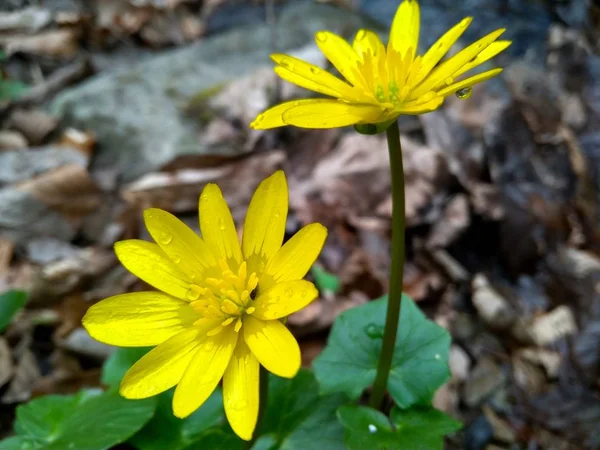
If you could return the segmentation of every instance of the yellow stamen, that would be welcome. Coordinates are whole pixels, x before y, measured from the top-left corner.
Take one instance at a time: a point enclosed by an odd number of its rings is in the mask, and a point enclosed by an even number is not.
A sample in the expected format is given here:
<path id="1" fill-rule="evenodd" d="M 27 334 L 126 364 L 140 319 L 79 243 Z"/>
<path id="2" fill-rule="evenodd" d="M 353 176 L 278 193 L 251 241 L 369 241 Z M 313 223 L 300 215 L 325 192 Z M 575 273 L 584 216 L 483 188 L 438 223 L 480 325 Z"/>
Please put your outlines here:
<path id="1" fill-rule="evenodd" d="M 240 330 L 242 326 L 242 321 L 239 317 L 234 327 L 234 329 L 236 333 Z"/>
<path id="2" fill-rule="evenodd" d="M 220 333 L 224 329 L 220 324 L 219 326 L 207 332 L 207 336 L 214 336 Z"/>
<path id="3" fill-rule="evenodd" d="M 222 305 L 221 304 L 221 309 L 224 313 L 232 315 L 239 313 L 239 306 L 234 303 L 230 300 L 229 299 L 224 299 Z"/>
<path id="4" fill-rule="evenodd" d="M 228 326 L 230 324 L 234 321 L 234 319 L 232 316 L 221 323 L 221 326 L 224 327 Z"/>
<path id="5" fill-rule="evenodd" d="M 252 314 L 256 309 L 255 307 L 250 307 L 246 309 L 246 313 L 248 314 Z"/>

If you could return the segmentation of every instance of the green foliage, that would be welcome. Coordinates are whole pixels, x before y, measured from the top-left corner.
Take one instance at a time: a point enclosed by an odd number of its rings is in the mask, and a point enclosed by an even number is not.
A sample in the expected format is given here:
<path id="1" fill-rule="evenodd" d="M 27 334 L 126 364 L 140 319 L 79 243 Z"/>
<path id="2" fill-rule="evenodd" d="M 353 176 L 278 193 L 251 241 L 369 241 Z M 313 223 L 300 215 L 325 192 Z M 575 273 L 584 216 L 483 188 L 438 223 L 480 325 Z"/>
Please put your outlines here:
<path id="1" fill-rule="evenodd" d="M 216 441 L 215 435 L 222 436 L 233 436 L 238 443 L 239 439 L 231 433 L 227 433 L 215 427 L 224 425 L 225 418 L 223 412 L 221 390 L 217 389 L 201 408 L 186 419 L 179 419 L 172 414 L 172 407 L 173 389 L 157 397 L 157 408 L 154 416 L 143 429 L 130 439 L 129 443 L 141 450 L 180 450 L 186 448 L 194 448 L 192 444 L 197 445 L 202 442 L 207 441 L 211 442 Z M 207 446 L 203 448 L 221 448 L 219 447 Z"/>
<path id="2" fill-rule="evenodd" d="M 15 315 L 25 304 L 27 300 L 27 295 L 25 292 L 16 290 L 11 290 L 0 295 L 0 333 L 3 332 L 10 323 Z"/>
<path id="3" fill-rule="evenodd" d="M 346 402 L 345 396 L 338 394 L 334 395 L 320 396 L 318 390 L 318 385 L 314 376 L 310 371 L 302 370 L 292 379 L 287 379 L 271 376 L 270 381 L 268 405 L 260 432 L 261 438 L 254 448 L 273 450 L 312 449 L 316 450 L 325 449 L 329 450 L 344 449 L 343 440 L 343 429 L 336 419 L 335 412 L 337 408 Z"/>
<path id="4" fill-rule="evenodd" d="M 384 414 L 371 408 L 355 406 L 342 406 L 338 411 L 338 416 L 346 431 L 346 444 L 350 450 L 376 449 L 381 450 L 444 450 L 444 436 L 456 432 L 462 427 L 461 423 L 430 407 L 416 407 L 406 410 L 392 409 L 391 422 Z"/>
<path id="5" fill-rule="evenodd" d="M 344 312 L 335 321 L 326 348 L 314 362 L 313 367 L 323 393 L 343 392 L 353 399 L 358 398 L 366 387 L 374 381 L 381 347 L 386 313 L 387 296 Z M 448 360 L 450 337 L 446 330 L 426 318 L 413 301 L 405 295 L 402 301 L 401 314 L 392 367 L 388 382 L 388 389 L 396 404 L 404 409 L 416 404 L 426 405 L 430 403 L 434 393 L 449 377 Z"/>
<path id="6" fill-rule="evenodd" d="M 123 398 L 114 390 L 106 392 L 83 391 L 72 396 L 52 395 L 39 398 L 17 408 L 17 418 L 15 424 L 16 437 L 0 442 L 0 448 L 8 448 L 51 450 L 77 449 L 96 450 L 107 449 L 126 440 L 143 426 L 154 413 L 155 403 L 154 399 L 131 401 Z"/>
<path id="7" fill-rule="evenodd" d="M 129 348 L 120 348 L 113 352 L 109 358 L 105 362 L 102 369 L 101 382 L 111 387 L 118 387 L 122 378 L 130 367 L 149 351 L 152 347 L 131 347 Z"/>
<path id="8" fill-rule="evenodd" d="M 340 286 L 340 282 L 339 277 L 333 274 L 326 271 L 318 265 L 312 267 L 311 271 L 314 278 L 316 287 L 321 293 L 326 292 L 336 293 L 339 292 Z"/>

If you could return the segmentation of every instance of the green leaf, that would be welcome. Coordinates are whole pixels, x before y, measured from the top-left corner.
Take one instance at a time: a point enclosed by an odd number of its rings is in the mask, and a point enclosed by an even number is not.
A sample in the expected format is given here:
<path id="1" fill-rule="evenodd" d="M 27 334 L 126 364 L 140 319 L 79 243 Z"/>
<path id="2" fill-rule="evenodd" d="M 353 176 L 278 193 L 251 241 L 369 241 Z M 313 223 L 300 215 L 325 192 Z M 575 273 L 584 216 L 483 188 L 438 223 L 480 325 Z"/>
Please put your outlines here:
<path id="1" fill-rule="evenodd" d="M 392 422 L 396 427 L 399 440 L 399 447 L 403 450 L 444 450 L 444 436 L 454 433 L 462 428 L 462 424 L 454 419 L 435 409 L 431 408 L 412 408 L 408 410 L 402 410 L 398 408 L 394 408 L 391 413 L 391 418 Z"/>
<path id="2" fill-rule="evenodd" d="M 29 86 L 22 82 L 17 80 L 0 80 L 0 100 L 11 100 L 17 98 L 30 88 Z"/>
<path id="3" fill-rule="evenodd" d="M 27 295 L 25 292 L 16 290 L 11 290 L 0 295 L 0 333 L 3 332 L 10 323 L 15 315 L 25 304 L 27 299 Z"/>
<path id="4" fill-rule="evenodd" d="M 311 271 L 315 281 L 316 286 L 320 293 L 326 291 L 334 293 L 334 294 L 338 292 L 340 288 L 340 282 L 339 277 L 333 274 L 326 271 L 318 265 L 312 267 Z"/>
<path id="5" fill-rule="evenodd" d="M 185 448 L 184 450 L 241 450 L 245 448 L 244 442 L 231 432 L 220 429 L 210 429 L 202 435 L 200 439 Z"/>
<path id="6" fill-rule="evenodd" d="M 358 398 L 366 387 L 373 383 L 381 349 L 388 297 L 385 297 L 346 311 L 338 316 L 333 326 L 326 348 L 312 364 L 323 393 L 343 392 L 353 399 Z M 406 408 L 416 404 L 429 404 L 436 390 L 449 378 L 448 357 L 450 337 L 447 331 L 425 317 L 418 307 L 408 296 L 403 295 L 400 323 L 396 341 L 393 362 L 388 381 L 388 390 L 398 406 Z"/>
<path id="7" fill-rule="evenodd" d="M 51 395 L 39 398 L 17 408 L 17 419 L 14 428 L 18 438 L 25 442 L 35 442 L 35 449 L 52 450 L 77 449 L 96 450 L 107 449 L 126 440 L 137 431 L 152 417 L 155 407 L 155 399 L 137 400 L 126 400 L 114 390 L 99 394 L 84 391 L 74 396 Z"/>
<path id="8" fill-rule="evenodd" d="M 337 412 L 338 417 L 345 429 L 345 439 L 348 449 L 353 450 L 361 450 L 369 448 L 376 449 L 388 449 L 397 448 L 396 442 L 397 437 L 392 428 L 388 418 L 382 413 L 371 408 L 351 405 L 339 408 Z"/>
<path id="9" fill-rule="evenodd" d="M 173 391 L 172 389 L 158 396 L 155 415 L 142 429 L 128 441 L 140 450 L 180 450 L 199 440 L 205 439 L 206 431 L 212 427 L 224 424 L 225 420 L 222 402 L 222 394 L 220 389 L 216 389 L 202 407 L 185 419 L 179 419 L 173 415 L 172 408 Z"/>
<path id="10" fill-rule="evenodd" d="M 122 378 L 130 367 L 149 351 L 153 347 L 133 347 L 129 348 L 119 348 L 113 352 L 105 362 L 102 369 L 101 382 L 111 387 L 118 387 Z"/>
<path id="11" fill-rule="evenodd" d="M 334 395 L 320 396 L 318 392 L 318 385 L 312 373 L 306 370 L 301 370 L 293 380 L 270 376 L 269 396 L 268 405 L 260 432 L 260 436 L 269 435 L 274 436 L 276 444 L 267 448 L 289 450 L 296 449 L 331 450 L 344 449 L 343 440 L 343 429 L 336 419 L 335 412 L 347 399 L 342 395 Z"/>
<path id="12" fill-rule="evenodd" d="M 387 417 L 378 411 L 367 407 L 351 406 L 344 406 L 338 410 L 338 416 L 346 431 L 346 444 L 350 450 L 376 449 L 383 450 L 443 450 L 444 444 L 444 436 L 455 432 L 462 427 L 461 423 L 430 407 L 426 408 L 417 407 L 406 410 L 394 409 L 391 414 L 393 427 Z"/>

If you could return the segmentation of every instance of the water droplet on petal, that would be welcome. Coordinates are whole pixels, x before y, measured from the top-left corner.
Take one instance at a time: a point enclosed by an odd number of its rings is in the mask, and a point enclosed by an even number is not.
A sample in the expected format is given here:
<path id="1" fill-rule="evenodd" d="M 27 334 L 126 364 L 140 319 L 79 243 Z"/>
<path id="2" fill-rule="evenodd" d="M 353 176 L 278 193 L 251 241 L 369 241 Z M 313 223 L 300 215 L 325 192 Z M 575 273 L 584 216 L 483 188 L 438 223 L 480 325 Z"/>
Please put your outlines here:
<path id="1" fill-rule="evenodd" d="M 377 427 L 373 424 L 369 424 L 368 427 L 369 432 L 372 433 L 372 434 L 377 432 Z"/>
<path id="2" fill-rule="evenodd" d="M 164 232 L 160 234 L 159 239 L 159 243 L 163 245 L 167 245 L 172 241 L 173 237 L 171 234 Z"/>
<path id="3" fill-rule="evenodd" d="M 219 225 L 220 230 L 223 231 L 224 231 L 226 227 L 224 222 L 223 219 L 219 219 L 218 223 Z"/>
<path id="4" fill-rule="evenodd" d="M 312 67 L 311 65 L 310 70 L 314 75 L 318 75 L 321 71 L 322 70 L 317 67 L 313 66 Z"/>
<path id="5" fill-rule="evenodd" d="M 186 293 L 186 297 L 189 301 L 193 301 L 197 300 L 200 296 L 200 293 L 196 290 L 195 289 L 190 287 L 187 291 Z"/>
<path id="6" fill-rule="evenodd" d="M 470 98 L 472 94 L 472 90 L 470 87 L 467 87 L 457 90 L 455 94 L 458 99 L 464 100 Z"/>
<path id="7" fill-rule="evenodd" d="M 293 101 L 293 106 L 300 106 L 300 102 L 296 101 L 294 103 Z"/>
<path id="8" fill-rule="evenodd" d="M 181 258 L 179 256 L 175 255 L 173 258 L 173 261 L 177 264 L 179 264 L 181 262 Z"/>
<path id="9" fill-rule="evenodd" d="M 438 353 L 439 354 L 435 354 L 435 356 L 434 356 L 436 360 L 440 360 L 441 359 L 441 355 Z"/>
<path id="10" fill-rule="evenodd" d="M 445 79 L 446 86 L 447 85 L 451 85 L 454 81 L 455 80 L 451 77 L 449 77 Z"/>
<path id="11" fill-rule="evenodd" d="M 322 32 L 317 32 L 315 36 L 318 42 L 326 42 L 328 38 L 327 34 L 328 33 L 320 31 Z"/>

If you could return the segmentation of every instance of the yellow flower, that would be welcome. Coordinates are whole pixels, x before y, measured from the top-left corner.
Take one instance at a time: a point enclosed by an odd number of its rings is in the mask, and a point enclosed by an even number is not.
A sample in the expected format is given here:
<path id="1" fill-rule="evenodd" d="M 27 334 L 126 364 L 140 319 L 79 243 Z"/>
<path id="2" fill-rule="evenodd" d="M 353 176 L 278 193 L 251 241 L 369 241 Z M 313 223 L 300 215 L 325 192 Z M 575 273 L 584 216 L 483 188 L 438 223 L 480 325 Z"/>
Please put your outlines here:
<path id="1" fill-rule="evenodd" d="M 339 36 L 327 31 L 316 32 L 316 43 L 326 57 L 345 79 L 345 81 L 313 65 L 288 55 L 278 54 L 270 55 L 276 64 L 275 71 L 280 77 L 299 86 L 335 98 L 331 99 L 320 98 L 291 101 L 278 105 L 257 116 L 251 127 L 257 129 L 265 129 L 289 125 L 307 128 L 330 128 L 361 124 L 374 124 L 392 121 L 402 114 L 420 114 L 430 112 L 440 107 L 446 96 L 456 93 L 459 98 L 468 98 L 474 84 L 487 80 L 501 72 L 500 67 L 457 81 L 460 76 L 495 56 L 509 46 L 511 42 L 496 40 L 506 29 L 496 30 L 467 47 L 442 63 L 438 64 L 471 23 L 472 18 L 468 16 L 448 31 L 423 55 L 416 56 L 420 25 L 420 12 L 417 0 L 404 0 L 400 5 L 393 20 L 387 50 L 374 32 L 363 29 L 358 31 L 351 45 Z"/>
<path id="2" fill-rule="evenodd" d="M 288 191 L 284 172 L 278 171 L 261 183 L 254 194 L 247 213 L 241 246 L 230 211 L 219 188 L 214 184 L 207 184 L 200 197 L 199 207 L 201 238 L 176 217 L 161 209 L 149 209 L 144 212 L 145 223 L 156 244 L 140 240 L 119 241 L 115 246 L 116 255 L 128 270 L 160 291 L 129 293 L 108 298 L 92 306 L 83 319 L 84 326 L 95 339 L 116 346 L 157 346 L 132 366 L 121 382 L 120 392 L 125 398 L 138 399 L 156 395 L 176 385 L 172 409 L 177 417 L 186 417 L 202 405 L 223 378 L 224 411 L 233 429 L 242 439 L 250 440 L 256 424 L 259 405 L 259 364 L 278 376 L 292 378 L 302 365 L 299 344 L 280 319 L 306 306 L 318 296 L 313 283 L 302 280 L 322 249 L 328 231 L 318 223 L 308 224 L 282 246 L 288 208 Z"/>

